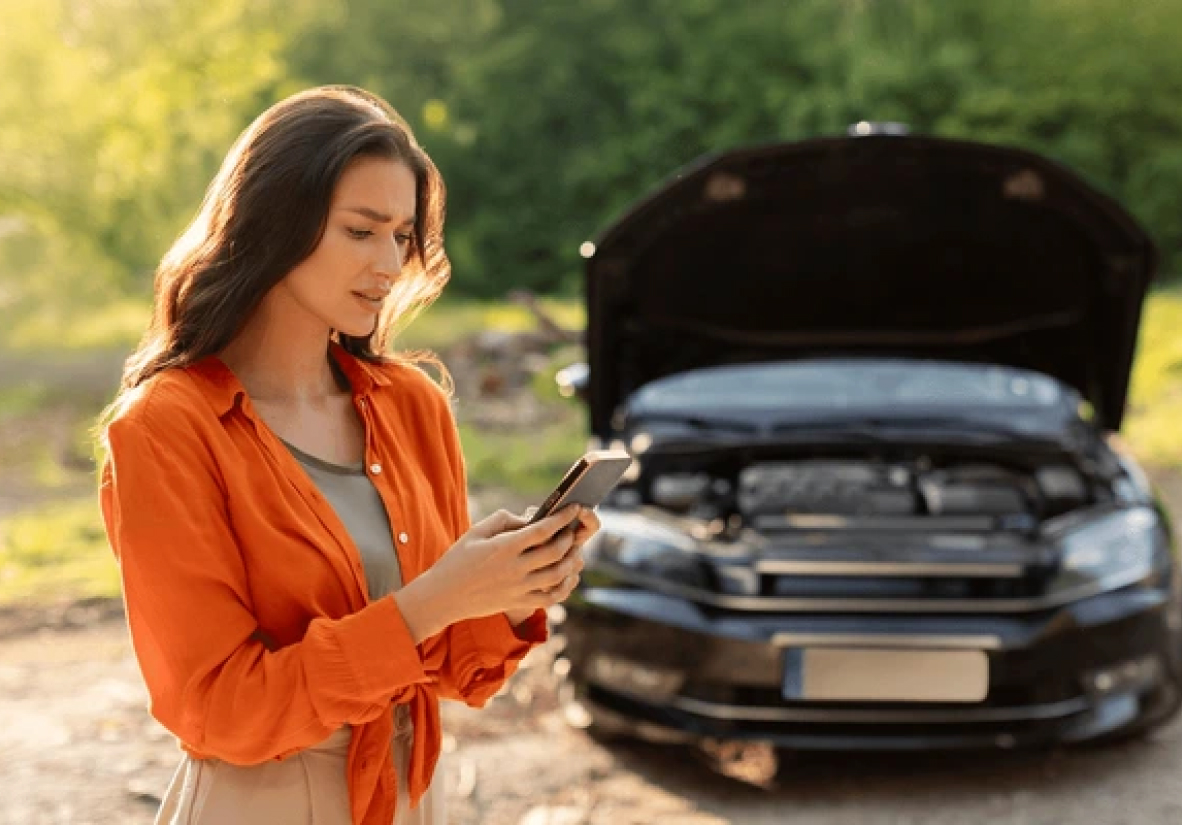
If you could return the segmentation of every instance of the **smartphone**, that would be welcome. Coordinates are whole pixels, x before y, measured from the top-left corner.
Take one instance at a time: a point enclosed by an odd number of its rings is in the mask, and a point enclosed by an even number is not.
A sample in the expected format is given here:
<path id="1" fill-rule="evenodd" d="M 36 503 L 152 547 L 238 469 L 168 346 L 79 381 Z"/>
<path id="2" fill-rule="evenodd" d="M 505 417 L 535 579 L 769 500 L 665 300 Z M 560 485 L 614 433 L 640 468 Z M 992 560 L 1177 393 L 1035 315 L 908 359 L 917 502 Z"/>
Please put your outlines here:
<path id="1" fill-rule="evenodd" d="M 602 450 L 587 452 L 571 467 L 553 491 L 537 509 L 530 520 L 531 524 L 570 504 L 577 504 L 590 508 L 598 506 L 619 482 L 632 463 L 632 456 L 626 450 Z"/>

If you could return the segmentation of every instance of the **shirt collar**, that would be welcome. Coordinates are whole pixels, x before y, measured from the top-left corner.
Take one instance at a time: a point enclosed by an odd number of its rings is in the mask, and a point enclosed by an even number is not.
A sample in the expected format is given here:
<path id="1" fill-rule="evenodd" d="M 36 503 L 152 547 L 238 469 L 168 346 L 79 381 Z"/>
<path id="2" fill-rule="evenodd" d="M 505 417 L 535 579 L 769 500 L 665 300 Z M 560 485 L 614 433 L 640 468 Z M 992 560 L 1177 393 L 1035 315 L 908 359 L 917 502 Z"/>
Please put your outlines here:
<path id="1" fill-rule="evenodd" d="M 214 407 L 216 413 L 220 418 L 233 410 L 246 396 L 245 389 L 237 377 L 217 355 L 211 355 L 195 363 L 188 368 L 188 372 L 196 379 Z M 376 386 L 388 386 L 391 380 L 379 365 L 367 362 L 352 355 L 337 342 L 330 341 L 329 351 L 348 380 L 355 398 L 365 397 L 371 394 Z"/>

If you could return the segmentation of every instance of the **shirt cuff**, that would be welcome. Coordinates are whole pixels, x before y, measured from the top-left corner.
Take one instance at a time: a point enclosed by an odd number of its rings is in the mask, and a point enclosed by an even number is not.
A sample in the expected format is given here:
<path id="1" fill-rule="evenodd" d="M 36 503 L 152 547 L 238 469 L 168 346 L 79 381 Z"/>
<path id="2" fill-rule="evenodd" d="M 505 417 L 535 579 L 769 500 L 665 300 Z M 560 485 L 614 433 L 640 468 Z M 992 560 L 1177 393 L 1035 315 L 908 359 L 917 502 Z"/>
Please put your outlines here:
<path id="1" fill-rule="evenodd" d="M 369 605 L 364 609 L 340 621 L 339 645 L 361 689 L 362 698 L 369 701 L 386 700 L 396 691 L 409 685 L 429 682 L 419 652 L 393 595 L 389 595 Z"/>
<path id="2" fill-rule="evenodd" d="M 507 616 L 501 614 L 509 625 L 510 630 L 518 640 L 534 644 L 544 643 L 548 637 L 548 627 L 546 610 L 538 609 L 525 620 L 516 626 L 509 624 Z"/>
<path id="3" fill-rule="evenodd" d="M 519 662 L 533 647 L 546 641 L 548 637 L 547 617 L 544 610 L 539 609 L 515 629 L 503 612 L 471 621 L 467 624 L 474 644 L 477 659 L 483 668 L 493 668 L 508 662 Z"/>

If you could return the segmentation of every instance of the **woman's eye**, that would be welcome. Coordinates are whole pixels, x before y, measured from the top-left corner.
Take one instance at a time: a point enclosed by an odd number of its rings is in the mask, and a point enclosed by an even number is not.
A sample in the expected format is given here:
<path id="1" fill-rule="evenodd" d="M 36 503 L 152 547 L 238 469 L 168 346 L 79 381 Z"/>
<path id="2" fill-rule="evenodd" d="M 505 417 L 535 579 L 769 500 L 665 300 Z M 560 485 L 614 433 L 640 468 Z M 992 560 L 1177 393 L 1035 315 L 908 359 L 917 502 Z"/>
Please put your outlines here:
<path id="1" fill-rule="evenodd" d="M 360 229 L 347 228 L 347 231 L 350 237 L 357 239 L 363 239 L 372 236 L 372 231 Z"/>
<path id="2" fill-rule="evenodd" d="M 398 243 L 404 244 L 410 243 L 413 237 L 413 233 L 400 233 L 395 236 Z"/>

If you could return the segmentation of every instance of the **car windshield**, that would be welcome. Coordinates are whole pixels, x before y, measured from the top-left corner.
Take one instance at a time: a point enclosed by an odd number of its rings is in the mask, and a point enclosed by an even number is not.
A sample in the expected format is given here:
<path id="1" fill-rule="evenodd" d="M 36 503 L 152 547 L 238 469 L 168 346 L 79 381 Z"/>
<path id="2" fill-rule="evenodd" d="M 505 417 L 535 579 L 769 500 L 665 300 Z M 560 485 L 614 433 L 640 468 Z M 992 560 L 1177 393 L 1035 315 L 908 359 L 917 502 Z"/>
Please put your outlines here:
<path id="1" fill-rule="evenodd" d="M 1048 408 L 1064 402 L 1064 389 L 1057 381 L 1042 374 L 999 366 L 925 361 L 887 360 L 816 360 L 716 367 L 669 376 L 642 387 L 632 398 L 637 413 L 712 408 L 789 411 L 793 409 L 864 410 L 905 407 L 921 409 L 944 408 Z"/>

